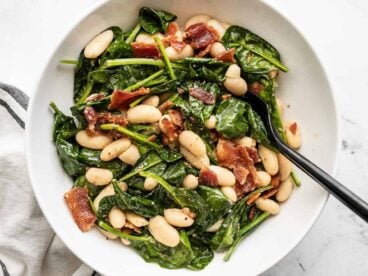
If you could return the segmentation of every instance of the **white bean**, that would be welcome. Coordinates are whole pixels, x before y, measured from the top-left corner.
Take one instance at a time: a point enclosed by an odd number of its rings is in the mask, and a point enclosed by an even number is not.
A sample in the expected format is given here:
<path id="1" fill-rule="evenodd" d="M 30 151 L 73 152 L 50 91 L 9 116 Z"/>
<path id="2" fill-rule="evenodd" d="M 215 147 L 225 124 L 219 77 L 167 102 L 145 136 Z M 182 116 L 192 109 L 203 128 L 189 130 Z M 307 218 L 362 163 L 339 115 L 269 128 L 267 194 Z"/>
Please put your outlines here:
<path id="1" fill-rule="evenodd" d="M 184 188 L 191 189 L 193 190 L 197 188 L 199 184 L 198 178 L 194 175 L 192 174 L 188 174 L 184 179 L 182 184 Z"/>
<path id="2" fill-rule="evenodd" d="M 183 155 L 187 162 L 188 162 L 194 167 L 198 169 L 201 169 L 210 165 L 210 161 L 207 155 L 206 154 L 201 156 L 196 156 L 184 147 L 182 145 L 180 148 L 180 151 Z"/>
<path id="3" fill-rule="evenodd" d="M 146 99 L 142 102 L 142 104 L 147 105 L 153 106 L 154 107 L 158 107 L 159 103 L 159 96 L 155 95 L 151 96 Z"/>
<path id="4" fill-rule="evenodd" d="M 229 199 L 229 201 L 233 202 L 233 203 L 237 201 L 237 195 L 234 189 L 235 188 L 229 187 L 221 187 L 221 190 L 224 195 Z"/>
<path id="5" fill-rule="evenodd" d="M 102 149 L 112 142 L 114 140 L 110 137 L 105 135 L 96 135 L 92 136 L 88 135 L 87 131 L 85 130 L 81 130 L 80 132 L 79 130 L 75 137 L 78 144 L 86 148 L 99 150 Z"/>
<path id="6" fill-rule="evenodd" d="M 216 42 L 212 44 L 210 50 L 210 54 L 212 57 L 216 57 L 217 56 L 223 52 L 227 50 L 226 49 L 222 43 L 220 42 Z"/>
<path id="7" fill-rule="evenodd" d="M 280 202 L 285 202 L 290 196 L 292 192 L 294 186 L 292 181 L 289 176 L 289 178 L 288 178 L 282 182 L 281 183 L 278 191 L 276 195 L 276 200 Z"/>
<path id="8" fill-rule="evenodd" d="M 256 145 L 256 140 L 254 140 L 254 139 L 250 137 L 244 136 L 245 137 L 238 138 L 234 140 L 235 144 L 239 145 L 243 147 L 255 147 Z"/>
<path id="9" fill-rule="evenodd" d="M 185 30 L 189 29 L 187 28 L 195 24 L 202 23 L 206 23 L 212 18 L 209 15 L 205 14 L 197 14 L 188 19 L 185 24 Z"/>
<path id="10" fill-rule="evenodd" d="M 131 146 L 121 154 L 120 154 L 118 158 L 125 163 L 133 166 L 137 163 L 136 162 L 141 158 L 138 148 L 133 144 L 131 144 Z"/>
<path id="11" fill-rule="evenodd" d="M 193 154 L 196 156 L 201 156 L 205 154 L 206 154 L 206 147 L 202 139 L 197 134 L 192 131 L 184 130 L 186 131 L 181 132 L 179 136 L 179 143 Z"/>
<path id="12" fill-rule="evenodd" d="M 135 213 L 131 212 L 127 211 L 129 212 L 125 212 L 126 220 L 132 224 L 137 227 L 142 227 L 148 225 L 148 221 L 143 217 Z"/>
<path id="13" fill-rule="evenodd" d="M 275 215 L 279 213 L 280 209 L 280 207 L 278 203 L 273 200 L 269 199 L 264 199 L 261 197 L 254 202 L 259 210 L 270 213 L 270 214 Z"/>
<path id="14" fill-rule="evenodd" d="M 295 149 L 298 149 L 301 145 L 301 134 L 299 125 L 295 122 L 291 122 L 287 124 L 285 129 L 286 139 L 289 146 Z"/>
<path id="15" fill-rule="evenodd" d="M 194 56 L 194 51 L 190 44 L 186 44 L 184 48 L 179 52 L 174 49 L 174 48 L 170 46 L 165 49 L 167 55 L 171 61 L 173 61 L 190 57 Z"/>
<path id="16" fill-rule="evenodd" d="M 123 211 L 120 209 L 116 207 L 113 207 L 108 214 L 108 217 L 109 221 L 114 228 L 118 229 L 122 228 L 125 224 L 126 220 L 126 218 Z"/>
<path id="17" fill-rule="evenodd" d="M 103 161 L 109 161 L 117 157 L 126 150 L 128 149 L 131 144 L 131 142 L 129 139 L 125 138 L 121 138 L 117 140 L 116 140 L 108 145 L 101 151 L 100 155 L 100 159 Z"/>
<path id="18" fill-rule="evenodd" d="M 129 246 L 131 245 L 131 242 L 128 240 L 124 238 L 120 238 L 121 241 L 124 245 Z"/>
<path id="19" fill-rule="evenodd" d="M 231 64 L 228 68 L 225 74 L 225 77 L 230 78 L 239 78 L 241 75 L 241 68 L 236 64 Z"/>
<path id="20" fill-rule="evenodd" d="M 85 176 L 88 182 L 89 182 L 95 185 L 105 185 L 109 184 L 112 180 L 113 179 L 113 175 L 111 171 L 107 169 L 95 168 L 90 168 L 87 172 Z"/>
<path id="21" fill-rule="evenodd" d="M 91 40 L 89 41 L 84 50 L 84 56 L 87 58 L 92 59 L 96 58 L 102 54 L 108 47 L 109 46 L 113 39 L 113 33 L 111 30 L 107 30 L 99 34 Z"/>
<path id="22" fill-rule="evenodd" d="M 117 237 L 116 235 L 99 227 L 96 228 L 107 238 L 111 240 L 115 240 Z"/>
<path id="23" fill-rule="evenodd" d="M 148 225 L 148 228 L 154 239 L 163 244 L 169 247 L 173 247 L 177 246 L 180 242 L 180 236 L 177 230 L 167 222 L 165 218 L 161 216 L 157 216 L 152 218 L 151 218 Z"/>
<path id="24" fill-rule="evenodd" d="M 129 122 L 133 124 L 150 123 L 154 123 L 159 121 L 162 116 L 162 115 L 159 109 L 155 107 L 148 105 L 143 104 L 130 108 L 127 112 L 127 118 Z"/>
<path id="25" fill-rule="evenodd" d="M 148 34 L 138 34 L 135 40 L 136 42 L 150 44 L 156 44 L 155 40 L 154 40 L 153 36 L 152 36 Z"/>
<path id="26" fill-rule="evenodd" d="M 164 212 L 164 216 L 167 222 L 172 225 L 178 227 L 187 227 L 191 226 L 194 222 L 193 218 L 192 218 L 187 215 L 180 209 L 175 208 L 171 208 L 169 209 L 165 209 Z"/>
<path id="27" fill-rule="evenodd" d="M 212 129 L 216 128 L 216 117 L 215 115 L 211 115 L 209 119 L 206 120 L 204 124 L 205 124 L 205 125 L 208 129 Z"/>
<path id="28" fill-rule="evenodd" d="M 206 232 L 217 232 L 220 228 L 223 222 L 223 219 L 220 219 L 213 224 L 213 225 L 208 228 L 207 228 Z"/>
<path id="29" fill-rule="evenodd" d="M 263 166 L 267 172 L 271 175 L 276 175 L 279 170 L 277 155 L 275 152 L 266 147 L 262 145 L 259 145 L 258 150 L 258 152 L 262 161 Z"/>
<path id="30" fill-rule="evenodd" d="M 235 175 L 229 170 L 225 168 L 218 166 L 214 165 L 210 165 L 209 168 L 210 170 L 216 174 L 218 183 L 221 186 L 231 186 L 235 185 L 236 181 Z"/>
<path id="31" fill-rule="evenodd" d="M 283 155 L 279 153 L 277 155 L 279 167 L 279 173 L 281 182 L 282 181 L 286 180 L 289 176 L 291 172 L 292 168 L 292 163 Z"/>
<path id="32" fill-rule="evenodd" d="M 148 178 L 145 178 L 144 185 L 144 189 L 150 191 L 154 189 L 155 189 L 158 184 L 158 182 L 154 179 L 150 177 L 146 177 Z"/>
<path id="33" fill-rule="evenodd" d="M 221 23 L 225 30 L 226 30 L 232 25 L 226 22 L 223 22 Z"/>
<path id="34" fill-rule="evenodd" d="M 212 19 L 207 22 L 208 27 L 209 26 L 211 26 L 218 34 L 220 42 L 222 38 L 225 33 L 226 30 L 225 29 L 222 24 L 218 21 L 214 19 Z"/>
<path id="35" fill-rule="evenodd" d="M 270 185 L 272 179 L 269 173 L 268 173 L 264 171 L 257 171 L 256 174 L 257 177 L 256 182 L 257 187 L 262 187 Z"/>
<path id="36" fill-rule="evenodd" d="M 241 96 L 245 94 L 247 91 L 247 85 L 246 81 L 242 78 L 238 77 L 240 78 L 225 78 L 224 85 L 224 86 L 228 91 L 237 96 Z"/>

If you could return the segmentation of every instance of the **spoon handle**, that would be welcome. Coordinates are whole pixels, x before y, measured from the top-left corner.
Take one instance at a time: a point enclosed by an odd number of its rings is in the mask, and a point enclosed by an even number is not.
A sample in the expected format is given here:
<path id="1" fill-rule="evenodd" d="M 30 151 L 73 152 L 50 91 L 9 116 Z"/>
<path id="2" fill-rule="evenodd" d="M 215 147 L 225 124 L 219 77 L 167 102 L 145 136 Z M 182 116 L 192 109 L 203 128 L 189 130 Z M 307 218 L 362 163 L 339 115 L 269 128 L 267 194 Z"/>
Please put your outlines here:
<path id="1" fill-rule="evenodd" d="M 328 191 L 359 216 L 365 221 L 368 222 L 368 204 L 362 199 L 332 177 L 306 158 L 286 145 L 282 141 L 276 141 L 277 147 L 282 154 L 283 154 L 292 162 L 312 178 Z"/>

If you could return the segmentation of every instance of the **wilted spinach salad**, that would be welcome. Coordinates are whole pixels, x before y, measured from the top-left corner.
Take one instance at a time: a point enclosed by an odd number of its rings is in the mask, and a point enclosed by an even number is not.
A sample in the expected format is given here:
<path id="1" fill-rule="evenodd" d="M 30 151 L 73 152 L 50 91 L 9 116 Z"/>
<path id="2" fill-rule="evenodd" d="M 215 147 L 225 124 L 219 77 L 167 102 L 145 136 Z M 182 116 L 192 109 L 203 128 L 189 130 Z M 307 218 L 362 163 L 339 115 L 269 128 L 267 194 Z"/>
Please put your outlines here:
<path id="1" fill-rule="evenodd" d="M 54 103 L 50 104 L 54 114 L 53 140 L 63 169 L 74 181 L 73 187 L 65 195 L 66 202 L 76 223 L 83 232 L 95 227 L 109 239 L 120 239 L 124 245 L 130 246 L 148 262 L 158 263 L 161 267 L 173 269 L 184 268 L 199 270 L 207 266 L 213 258 L 214 251 L 225 252 L 224 260 L 228 260 L 241 241 L 270 215 L 275 215 L 280 211 L 279 203 L 287 200 L 297 182 L 289 161 L 270 146 L 264 126 L 259 116 L 242 97 L 246 93 L 255 93 L 268 103 L 274 124 L 285 141 L 294 148 L 300 147 L 300 131 L 297 122 L 284 122 L 281 116 L 283 105 L 275 96 L 278 73 L 288 71 L 275 47 L 257 35 L 242 27 L 221 22 L 204 14 L 192 16 L 183 27 L 176 23 L 177 16 L 168 12 L 144 7 L 139 10 L 138 24 L 131 31 L 115 26 L 108 28 L 89 41 L 76 60 L 64 60 L 63 63 L 75 64 L 74 93 L 74 105 L 70 108 L 72 116 L 65 115 Z"/>

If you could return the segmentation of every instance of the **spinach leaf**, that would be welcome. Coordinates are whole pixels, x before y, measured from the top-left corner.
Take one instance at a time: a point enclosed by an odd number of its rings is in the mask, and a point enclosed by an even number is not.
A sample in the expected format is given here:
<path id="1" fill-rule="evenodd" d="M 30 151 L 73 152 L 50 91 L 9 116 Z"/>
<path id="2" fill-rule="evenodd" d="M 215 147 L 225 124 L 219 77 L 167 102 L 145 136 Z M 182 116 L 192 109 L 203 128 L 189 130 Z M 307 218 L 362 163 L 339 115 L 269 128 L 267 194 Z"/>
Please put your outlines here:
<path id="1" fill-rule="evenodd" d="M 278 68 L 286 72 L 289 70 L 281 62 L 280 55 L 275 47 L 262 38 L 246 29 L 239 26 L 234 25 L 229 27 L 222 38 L 222 42 L 226 48 L 236 48 L 235 56 L 240 66 L 245 73 L 267 73 Z"/>
<path id="2" fill-rule="evenodd" d="M 247 120 L 245 116 L 246 111 L 246 102 L 240 100 L 233 97 L 232 98 L 222 101 L 217 108 L 216 115 L 216 119 L 217 123 L 216 126 L 216 130 L 220 133 L 226 138 L 233 139 L 231 138 L 236 138 L 244 136 L 248 132 L 249 126 Z"/>
<path id="3" fill-rule="evenodd" d="M 129 187 L 133 187 L 137 189 L 142 191 L 146 192 L 148 191 L 144 189 L 144 186 L 145 178 L 136 175 L 126 181 Z M 161 176 L 164 172 L 166 168 L 167 164 L 162 162 L 157 164 L 152 167 L 148 168 L 147 171 Z"/>
<path id="4" fill-rule="evenodd" d="M 182 160 L 172 164 L 167 168 L 162 176 L 163 178 L 171 184 L 178 186 L 181 185 L 186 175 L 187 175 L 186 170 L 185 162 Z"/>
<path id="5" fill-rule="evenodd" d="M 60 137 L 58 137 L 55 142 L 57 151 L 64 170 L 67 174 L 71 176 L 75 176 L 80 175 L 85 173 L 85 165 L 83 164 L 78 161 L 79 149 L 78 145 L 76 144 L 71 143 L 65 140 Z"/>
<path id="6" fill-rule="evenodd" d="M 263 122 L 259 115 L 252 109 L 250 105 L 247 104 L 247 109 L 246 116 L 249 126 L 249 136 L 256 140 L 259 144 L 260 143 L 264 145 L 268 145 L 270 143 L 267 137 L 267 132 L 266 130 Z"/>
<path id="7" fill-rule="evenodd" d="M 106 217 L 113 207 L 117 206 L 117 196 L 115 195 L 109 195 L 111 196 L 107 196 L 103 197 L 99 203 L 98 208 L 97 214 L 97 218 L 100 220 L 104 219 Z"/>
<path id="8" fill-rule="evenodd" d="M 161 10 L 157 10 L 146 7 L 142 7 L 139 12 L 139 21 L 141 26 L 144 31 L 150 34 L 154 34 L 158 32 L 160 32 L 165 33 L 168 27 L 169 23 L 175 20 L 176 20 L 177 16 L 165 11 Z"/>
<path id="9" fill-rule="evenodd" d="M 96 197 L 103 188 L 104 187 L 99 186 L 89 183 L 84 175 L 80 175 L 75 181 L 73 187 L 82 187 L 80 188 L 87 187 L 88 189 L 88 193 L 90 198 L 91 197 L 93 199 Z"/>
<path id="10" fill-rule="evenodd" d="M 125 39 L 129 36 L 129 32 L 124 32 L 118 27 L 114 26 L 110 28 L 113 31 L 114 35 L 113 40 L 105 52 L 101 57 L 99 63 L 102 64 L 107 60 L 110 59 L 115 59 L 119 58 L 132 57 L 132 51 L 130 43 L 126 43 Z"/>
<path id="11" fill-rule="evenodd" d="M 73 118 L 62 113 L 52 101 L 50 105 L 54 112 L 54 116 L 53 137 L 53 141 L 55 142 L 58 137 L 62 139 L 66 140 L 72 137 L 76 134 L 77 130 L 75 123 Z"/>
<path id="12" fill-rule="evenodd" d="M 204 269 L 209 263 L 213 260 L 214 254 L 210 247 L 209 247 L 198 239 L 190 238 L 191 248 L 194 256 L 192 260 L 192 261 L 188 267 L 189 269 L 198 270 Z"/>

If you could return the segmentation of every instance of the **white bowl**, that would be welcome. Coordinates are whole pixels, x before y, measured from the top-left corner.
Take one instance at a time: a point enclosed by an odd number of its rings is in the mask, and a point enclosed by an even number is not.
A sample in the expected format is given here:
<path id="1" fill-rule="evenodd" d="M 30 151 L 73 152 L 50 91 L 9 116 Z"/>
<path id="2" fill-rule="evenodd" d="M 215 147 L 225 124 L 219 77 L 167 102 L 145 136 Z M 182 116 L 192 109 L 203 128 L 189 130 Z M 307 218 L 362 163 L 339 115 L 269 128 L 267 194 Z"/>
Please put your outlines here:
<path id="1" fill-rule="evenodd" d="M 289 73 L 281 74 L 278 95 L 289 107 L 286 111 L 285 118 L 296 119 L 301 125 L 303 141 L 302 153 L 330 173 L 334 172 L 339 143 L 337 114 L 333 95 L 324 71 L 315 54 L 304 38 L 289 21 L 265 3 L 257 0 L 238 0 L 232 1 L 210 0 L 171 0 L 151 1 L 147 0 L 131 1 L 116 0 L 97 5 L 85 16 L 80 19 L 62 41 L 50 59 L 41 77 L 29 107 L 27 127 L 27 148 L 28 168 L 35 195 L 44 214 L 57 234 L 70 249 L 83 261 L 101 273 L 107 275 L 141 275 L 148 272 L 152 275 L 171 275 L 173 271 L 162 269 L 158 265 L 146 263 L 139 255 L 129 248 L 121 245 L 118 241 L 108 241 L 96 230 L 83 234 L 78 228 L 64 202 L 63 195 L 72 185 L 71 179 L 63 172 L 54 146 L 51 140 L 51 134 L 53 119 L 48 107 L 49 102 L 53 101 L 64 111 L 68 112 L 72 102 L 73 80 L 73 67 L 59 64 L 59 60 L 66 58 L 76 58 L 87 41 L 97 33 L 112 25 L 117 25 L 127 30 L 135 25 L 139 8 L 143 6 L 164 9 L 177 14 L 180 22 L 197 13 L 207 13 L 218 19 L 243 26 L 255 32 L 273 44 L 280 52 L 284 62 L 290 69 Z M 191 273 L 198 275 L 220 275 L 242 271 L 242 275 L 254 275 L 263 272 L 284 257 L 304 236 L 318 217 L 326 202 L 328 194 L 309 178 L 300 172 L 302 187 L 295 190 L 290 200 L 282 206 L 281 213 L 265 222 L 243 242 L 233 255 L 229 262 L 222 262 L 223 254 L 216 254 L 215 258 L 206 269 L 199 272 L 193 272 L 184 269 L 175 271 L 175 275 L 187 275 Z"/>

